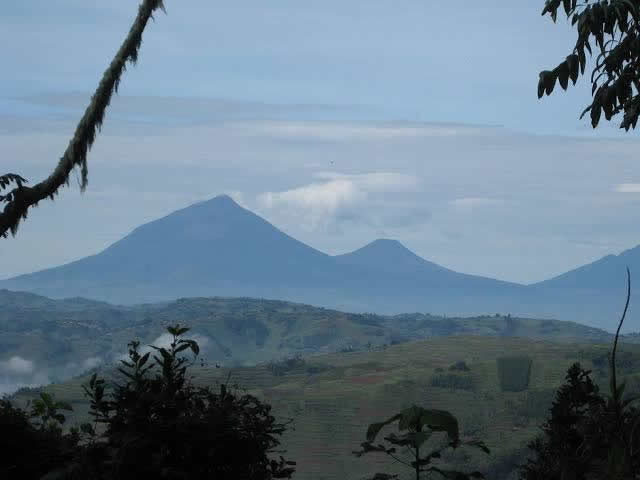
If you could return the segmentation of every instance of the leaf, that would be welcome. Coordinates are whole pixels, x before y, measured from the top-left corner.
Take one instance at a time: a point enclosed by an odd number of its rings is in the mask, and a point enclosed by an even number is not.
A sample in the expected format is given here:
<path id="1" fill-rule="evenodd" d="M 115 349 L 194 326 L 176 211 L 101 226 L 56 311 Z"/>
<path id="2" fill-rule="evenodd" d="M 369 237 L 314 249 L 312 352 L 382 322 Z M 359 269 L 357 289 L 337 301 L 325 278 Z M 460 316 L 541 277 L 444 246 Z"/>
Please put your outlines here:
<path id="1" fill-rule="evenodd" d="M 578 55 L 573 54 L 566 57 L 566 64 L 568 68 L 570 78 L 575 86 L 579 73 L 579 60 Z"/>
<path id="2" fill-rule="evenodd" d="M 569 73 L 569 68 L 566 61 L 558 65 L 556 69 L 558 79 L 562 89 L 566 91 L 568 85 Z"/>
<path id="3" fill-rule="evenodd" d="M 474 447 L 478 448 L 487 454 L 490 454 L 490 450 L 483 441 L 477 440 L 471 440 L 464 442 L 462 445 Z"/>
<path id="4" fill-rule="evenodd" d="M 584 71 L 586 67 L 586 56 L 584 50 L 584 48 L 580 48 L 578 51 L 578 58 L 580 66 L 581 74 L 584 74 Z"/>
<path id="5" fill-rule="evenodd" d="M 375 440 L 375 438 L 382 428 L 400 419 L 402 416 L 401 414 L 397 414 L 383 422 L 375 423 L 369 425 L 366 435 L 367 441 L 371 442 Z"/>
<path id="6" fill-rule="evenodd" d="M 181 345 L 180 345 L 176 348 L 175 353 L 179 353 L 191 347 L 189 345 L 185 343 Z"/>
<path id="7" fill-rule="evenodd" d="M 198 355 L 199 353 L 199 346 L 197 342 L 193 340 L 181 340 L 177 343 L 179 344 L 186 345 L 186 347 L 181 348 L 179 347 L 177 351 L 182 351 L 186 349 L 186 348 L 190 348 L 194 354 L 194 355 Z"/>
<path id="8" fill-rule="evenodd" d="M 591 110 L 591 120 L 592 126 L 594 129 L 598 125 L 601 115 L 601 111 L 600 98 L 597 96 L 594 100 Z"/>
<path id="9" fill-rule="evenodd" d="M 420 418 L 420 423 L 435 431 L 442 431 L 446 432 L 451 440 L 457 441 L 459 437 L 459 427 L 457 419 L 449 411 L 434 409 L 424 410 Z"/>
<path id="10" fill-rule="evenodd" d="M 543 72 L 541 72 L 539 76 L 539 80 L 537 89 L 537 93 L 539 100 L 544 95 L 545 91 L 545 82 Z"/>
<path id="11" fill-rule="evenodd" d="M 569 16 L 571 12 L 571 0 L 563 0 L 563 5 L 566 15 Z"/>
<path id="12" fill-rule="evenodd" d="M 542 73 L 544 73 L 544 78 L 545 92 L 548 96 L 549 95 L 551 94 L 554 88 L 556 79 L 556 74 L 552 71 L 546 71 Z"/>
<path id="13" fill-rule="evenodd" d="M 138 366 L 141 367 L 148 361 L 150 354 L 150 352 L 147 352 L 146 354 L 142 356 L 138 362 Z"/>

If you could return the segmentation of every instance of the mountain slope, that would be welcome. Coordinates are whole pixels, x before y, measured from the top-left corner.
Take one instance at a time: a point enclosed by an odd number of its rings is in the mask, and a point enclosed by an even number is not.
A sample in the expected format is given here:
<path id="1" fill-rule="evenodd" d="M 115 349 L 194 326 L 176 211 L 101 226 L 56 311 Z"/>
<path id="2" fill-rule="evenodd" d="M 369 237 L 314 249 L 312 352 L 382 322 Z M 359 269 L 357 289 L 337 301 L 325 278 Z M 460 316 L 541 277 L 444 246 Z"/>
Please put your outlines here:
<path id="1" fill-rule="evenodd" d="M 499 312 L 531 317 L 568 320 L 614 331 L 624 302 L 625 286 L 625 266 L 629 265 L 633 273 L 640 270 L 640 246 L 616 256 L 609 256 L 544 282 L 527 286 L 455 272 L 419 257 L 395 240 L 379 239 L 349 254 L 331 256 L 310 247 L 287 235 L 260 217 L 241 207 L 226 195 L 191 206 L 139 227 L 101 253 L 64 265 L 0 282 L 0 288 L 38 293 L 52 298 L 83 297 L 118 304 L 170 301 L 182 297 L 247 297 L 268 298 L 312 304 L 346 311 L 391 314 L 411 311 L 466 316 Z M 634 306 L 640 299 L 634 289 L 629 319 L 623 331 L 639 330 L 631 321 Z"/>
<path id="2" fill-rule="evenodd" d="M 286 235 L 258 216 L 240 207 L 229 197 L 221 196 L 175 212 L 165 217 L 136 228 L 133 232 L 100 253 L 62 266 L 20 276 L 0 283 L 3 288 L 31 291 L 54 298 L 81 296 L 121 303 L 137 303 L 147 301 L 168 300 L 187 295 L 239 293 L 241 286 L 249 295 L 266 283 L 271 289 L 283 285 L 295 285 L 303 281 L 313 285 L 333 274 L 330 257 Z"/>
<path id="3" fill-rule="evenodd" d="M 614 289 L 618 291 L 623 291 L 626 284 L 626 267 L 630 268 L 631 273 L 640 272 L 640 245 L 625 251 L 618 255 L 608 255 L 595 261 L 562 274 L 547 280 L 534 284 L 535 287 L 542 288 L 553 288 L 592 289 L 605 290 Z"/>
<path id="4" fill-rule="evenodd" d="M 170 300 L 185 296 L 245 296 L 283 299 L 357 311 L 370 310 L 387 313 L 415 310 L 446 311 L 452 301 L 463 308 L 457 314 L 484 312 L 487 301 L 491 301 L 505 289 L 520 288 L 514 284 L 457 273 L 421 259 L 397 242 L 382 239 L 350 254 L 332 257 L 291 238 L 260 217 L 239 206 L 229 196 L 221 196 L 188 207 L 137 228 L 133 232 L 100 253 L 68 264 L 0 282 L 0 288 L 29 291 L 55 298 L 78 296 L 125 304 Z"/>

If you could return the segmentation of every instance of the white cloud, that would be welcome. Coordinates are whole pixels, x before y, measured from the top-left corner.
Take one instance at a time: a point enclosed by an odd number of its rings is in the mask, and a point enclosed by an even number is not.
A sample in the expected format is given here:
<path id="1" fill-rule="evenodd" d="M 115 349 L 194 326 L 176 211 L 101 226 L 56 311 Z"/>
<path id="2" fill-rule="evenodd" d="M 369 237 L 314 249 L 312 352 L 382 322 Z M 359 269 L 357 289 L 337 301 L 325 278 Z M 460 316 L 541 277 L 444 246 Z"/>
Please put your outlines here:
<path id="1" fill-rule="evenodd" d="M 103 363 L 101 357 L 89 357 L 83 361 L 82 366 L 83 369 L 86 370 L 96 367 L 101 364 Z"/>
<path id="2" fill-rule="evenodd" d="M 318 172 L 313 176 L 319 179 L 336 180 L 347 180 L 359 186 L 360 188 L 369 192 L 390 192 L 405 191 L 408 189 L 414 191 L 419 184 L 419 179 L 412 175 L 388 172 L 382 172 L 363 174 L 343 174 L 332 172 Z"/>
<path id="3" fill-rule="evenodd" d="M 13 356 L 8 360 L 0 363 L 0 369 L 4 372 L 8 374 L 19 375 L 28 375 L 34 372 L 34 362 L 30 360 L 25 359 L 19 356 Z"/>
<path id="4" fill-rule="evenodd" d="M 298 218 L 308 230 L 326 228 L 335 221 L 348 220 L 371 221 L 369 210 L 373 207 L 380 213 L 376 195 L 397 193 L 416 189 L 420 181 L 416 177 L 404 174 L 383 172 L 363 174 L 343 174 L 332 172 L 319 172 L 313 176 L 325 182 L 316 182 L 294 189 L 277 192 L 265 192 L 257 197 L 259 206 L 269 212 Z M 387 202 L 387 206 L 391 206 L 393 202 Z"/>
<path id="5" fill-rule="evenodd" d="M 622 184 L 618 184 L 614 187 L 614 191 L 620 193 L 640 193 L 640 183 L 624 183 Z"/>

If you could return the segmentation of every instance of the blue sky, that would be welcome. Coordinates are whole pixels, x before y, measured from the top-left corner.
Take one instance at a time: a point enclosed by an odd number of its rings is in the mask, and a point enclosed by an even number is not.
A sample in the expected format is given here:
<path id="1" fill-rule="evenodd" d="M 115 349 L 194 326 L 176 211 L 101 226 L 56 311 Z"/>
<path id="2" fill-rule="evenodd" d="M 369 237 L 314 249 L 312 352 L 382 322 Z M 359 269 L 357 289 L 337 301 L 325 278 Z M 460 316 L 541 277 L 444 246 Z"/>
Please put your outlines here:
<path id="1" fill-rule="evenodd" d="M 145 33 L 139 64 L 126 73 L 102 134 L 89 157 L 90 185 L 83 196 L 73 182 L 56 201 L 40 204 L 15 238 L 1 243 L 2 278 L 47 267 L 96 253 L 143 223 L 199 200 L 225 192 L 297 238 L 329 253 L 344 253 L 379 237 L 395 237 L 421 256 L 457 270 L 521 282 L 534 282 L 640 243 L 640 228 L 631 221 L 640 206 L 640 169 L 637 134 L 621 134 L 613 123 L 594 131 L 578 115 L 590 97 L 589 85 L 582 79 L 577 87 L 538 101 L 536 91 L 538 71 L 552 67 L 569 53 L 573 36 L 564 19 L 555 24 L 539 15 L 544 2 L 465 2 L 462 7 L 428 0 L 223 2 L 166 0 L 168 15 L 160 14 Z M 0 170 L 18 172 L 36 182 L 49 173 L 61 155 L 86 102 L 129 27 L 136 10 L 135 2 L 120 0 L 107 2 L 22 0 L 5 4 L 0 22 L 0 53 L 10 73 L 0 76 Z"/>

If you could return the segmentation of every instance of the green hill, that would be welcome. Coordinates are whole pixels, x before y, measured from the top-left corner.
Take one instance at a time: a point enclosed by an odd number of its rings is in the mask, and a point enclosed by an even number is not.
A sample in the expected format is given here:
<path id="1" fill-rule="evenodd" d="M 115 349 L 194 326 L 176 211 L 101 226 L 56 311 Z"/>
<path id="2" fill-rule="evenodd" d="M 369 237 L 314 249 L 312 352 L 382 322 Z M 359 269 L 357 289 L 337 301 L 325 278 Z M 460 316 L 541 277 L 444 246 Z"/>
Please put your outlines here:
<path id="1" fill-rule="evenodd" d="M 496 315 L 465 318 L 448 318 L 419 313 L 390 316 L 350 313 L 281 301 L 243 298 L 201 298 L 181 299 L 172 302 L 126 307 L 83 299 L 53 300 L 29 293 L 0 291 L 0 393 L 14 390 L 17 386 L 39 384 L 67 379 L 97 365 L 115 362 L 125 352 L 127 342 L 135 337 L 145 344 L 162 342 L 166 325 L 178 323 L 190 325 L 203 347 L 203 355 L 208 361 L 228 366 L 253 365 L 265 361 L 335 352 L 380 349 L 384 346 L 411 340 L 453 335 L 515 336 L 558 341 L 609 341 L 611 335 L 604 331 L 570 322 L 516 318 L 510 316 Z M 14 372 L 9 363 L 12 359 L 20 365 Z"/>
<path id="2" fill-rule="evenodd" d="M 231 384 L 235 383 L 271 403 L 277 417 L 295 419 L 283 439 L 283 445 L 288 451 L 287 457 L 298 461 L 297 480 L 355 480 L 378 471 L 402 471 L 382 457 L 371 456 L 365 460 L 349 455 L 363 440 L 368 424 L 388 417 L 403 407 L 414 403 L 431 408 L 448 409 L 460 419 L 463 434 L 482 437 L 491 448 L 493 455 L 472 457 L 478 468 L 493 473 L 489 478 L 504 479 L 515 463 L 523 461 L 523 452 L 527 442 L 538 432 L 538 425 L 543 421 L 555 390 L 563 381 L 567 368 L 576 361 L 593 370 L 595 379 L 602 385 L 606 380 L 606 354 L 610 344 L 548 342 L 516 338 L 480 336 L 452 336 L 409 342 L 388 347 L 384 350 L 326 354 L 282 364 L 280 371 L 267 364 L 250 367 L 222 368 L 194 366 L 195 382 L 207 384 L 223 383 L 231 372 Z M 508 355 L 527 355 L 533 360 L 528 388 L 521 392 L 502 392 L 498 378 L 496 358 Z M 638 392 L 640 383 L 640 346 L 623 344 L 619 354 L 619 372 L 629 379 L 629 389 Z M 46 387 L 61 399 L 70 400 L 75 408 L 72 422 L 82 419 L 88 410 L 80 386 L 86 378 L 77 378 L 72 381 Z M 21 392 L 16 398 L 23 403 L 34 392 Z M 451 367 L 463 360 L 468 369 Z"/>

